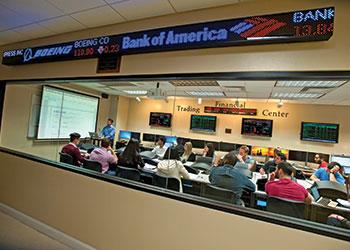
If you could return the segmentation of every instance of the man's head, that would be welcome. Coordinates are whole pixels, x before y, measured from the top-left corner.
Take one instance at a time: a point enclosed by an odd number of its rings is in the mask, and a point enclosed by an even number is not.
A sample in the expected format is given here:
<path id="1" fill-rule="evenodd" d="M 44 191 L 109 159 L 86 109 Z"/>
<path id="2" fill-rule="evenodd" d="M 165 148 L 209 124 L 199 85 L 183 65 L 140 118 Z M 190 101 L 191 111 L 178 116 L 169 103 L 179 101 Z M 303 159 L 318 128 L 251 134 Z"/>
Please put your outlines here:
<path id="1" fill-rule="evenodd" d="M 285 154 L 281 153 L 282 152 L 277 152 L 274 159 L 276 165 L 277 163 L 277 165 L 282 162 L 286 162 L 287 159 L 286 158 Z"/>
<path id="2" fill-rule="evenodd" d="M 108 148 L 110 146 L 110 142 L 109 139 L 105 138 L 104 137 L 101 141 L 101 147 L 106 148 Z"/>
<path id="3" fill-rule="evenodd" d="M 327 165 L 329 166 L 327 166 L 329 171 L 333 173 L 342 172 L 342 168 L 344 168 L 337 162 L 332 162 Z"/>
<path id="4" fill-rule="evenodd" d="M 158 140 L 157 144 L 161 147 L 163 147 L 165 143 L 165 138 L 164 137 L 160 137 Z"/>
<path id="5" fill-rule="evenodd" d="M 324 161 L 325 158 L 324 155 L 320 154 L 316 154 L 314 157 L 315 164 L 316 163 L 320 164 L 323 160 Z"/>
<path id="6" fill-rule="evenodd" d="M 279 147 L 278 147 L 274 149 L 274 158 L 275 158 L 277 154 L 281 152 L 281 148 Z"/>
<path id="7" fill-rule="evenodd" d="M 110 118 L 107 120 L 107 125 L 109 126 L 113 124 L 114 121 Z"/>
<path id="8" fill-rule="evenodd" d="M 71 133 L 70 136 L 70 142 L 76 144 L 74 145 L 78 145 L 79 144 L 81 135 L 78 133 Z"/>
<path id="9" fill-rule="evenodd" d="M 287 162 L 283 161 L 277 165 L 276 176 L 277 177 L 280 179 L 282 178 L 291 177 L 294 171 L 294 170 L 291 164 Z"/>
<path id="10" fill-rule="evenodd" d="M 234 166 L 237 162 L 238 160 L 235 154 L 231 153 L 229 153 L 225 155 L 223 159 L 223 164 L 225 165 L 229 165 Z"/>
<path id="11" fill-rule="evenodd" d="M 249 153 L 249 147 L 244 145 L 240 147 L 239 150 L 239 155 L 243 156 L 241 157 L 246 157 Z"/>

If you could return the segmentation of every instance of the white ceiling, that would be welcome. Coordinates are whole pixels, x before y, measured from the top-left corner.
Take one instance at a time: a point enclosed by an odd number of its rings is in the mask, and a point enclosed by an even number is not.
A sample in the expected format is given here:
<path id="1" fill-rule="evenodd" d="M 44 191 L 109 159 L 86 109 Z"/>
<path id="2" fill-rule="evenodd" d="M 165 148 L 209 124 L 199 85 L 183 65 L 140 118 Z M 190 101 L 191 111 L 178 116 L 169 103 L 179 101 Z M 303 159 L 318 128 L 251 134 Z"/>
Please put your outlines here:
<path id="1" fill-rule="evenodd" d="M 95 27 L 158 16 L 199 9 L 225 5 L 246 1 L 249 0 L 147 0 L 0 0 L 0 46 L 11 43 L 43 37 Z"/>
<path id="2" fill-rule="evenodd" d="M 334 88 L 309 88 L 311 89 L 288 87 L 275 87 L 277 81 L 217 81 L 217 86 L 178 86 L 176 87 L 168 81 L 159 81 L 159 87 L 161 90 L 166 92 L 167 96 L 188 97 L 193 97 L 187 93 L 192 91 L 201 92 L 224 92 L 224 98 L 242 98 L 256 101 L 271 102 L 276 102 L 280 100 L 272 98 L 273 93 L 322 93 L 321 97 L 317 99 L 285 99 L 284 102 L 293 103 L 314 104 L 337 105 L 350 105 L 350 82 L 343 81 L 341 86 Z M 131 95 L 122 91 L 127 90 L 146 90 L 148 91 L 156 89 L 157 82 L 128 82 L 104 81 L 81 82 L 75 82 L 74 84 L 97 90 L 101 92 L 113 95 L 131 96 L 136 97 L 136 95 Z M 217 97 L 209 97 L 213 99 Z M 195 98 L 200 96 L 194 96 Z"/>

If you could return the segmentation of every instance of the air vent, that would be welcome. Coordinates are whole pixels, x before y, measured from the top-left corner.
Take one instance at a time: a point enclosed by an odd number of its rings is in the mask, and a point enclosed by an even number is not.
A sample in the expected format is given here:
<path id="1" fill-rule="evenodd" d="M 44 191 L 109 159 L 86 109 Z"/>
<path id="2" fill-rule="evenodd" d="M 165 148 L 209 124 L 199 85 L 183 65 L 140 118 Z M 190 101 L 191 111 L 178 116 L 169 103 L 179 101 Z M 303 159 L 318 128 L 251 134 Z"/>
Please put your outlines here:
<path id="1" fill-rule="evenodd" d="M 216 81 L 198 80 L 177 80 L 173 81 L 170 81 L 170 83 L 174 86 L 219 86 L 218 82 Z"/>

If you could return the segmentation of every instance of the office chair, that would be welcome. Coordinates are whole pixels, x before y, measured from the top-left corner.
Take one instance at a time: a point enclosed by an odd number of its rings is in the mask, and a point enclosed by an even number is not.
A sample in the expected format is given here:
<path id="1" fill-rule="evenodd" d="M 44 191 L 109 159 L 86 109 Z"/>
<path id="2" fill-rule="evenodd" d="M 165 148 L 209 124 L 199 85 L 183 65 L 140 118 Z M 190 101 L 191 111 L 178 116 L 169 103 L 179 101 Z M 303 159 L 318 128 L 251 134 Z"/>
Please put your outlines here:
<path id="1" fill-rule="evenodd" d="M 134 168 L 122 167 L 124 166 L 117 165 L 116 170 L 116 176 L 127 179 L 135 181 L 140 181 L 141 179 L 141 174 L 139 170 Z"/>
<path id="2" fill-rule="evenodd" d="M 346 186 L 342 184 L 336 182 L 326 181 L 320 181 L 313 184 L 318 187 L 317 188 L 321 196 L 327 198 L 334 200 L 339 199 L 337 198 L 346 200 L 347 198 L 347 193 Z"/>
<path id="3" fill-rule="evenodd" d="M 304 202 L 296 201 L 270 196 L 268 196 L 267 199 L 267 211 L 275 213 L 302 219 L 307 219 L 306 212 L 306 205 Z"/>
<path id="4" fill-rule="evenodd" d="M 153 178 L 153 184 L 156 186 L 164 188 L 171 190 L 178 191 L 180 191 L 180 182 L 177 178 L 169 177 L 161 175 L 160 175 L 156 173 Z"/>
<path id="5" fill-rule="evenodd" d="M 83 168 L 91 170 L 102 173 L 102 167 L 101 163 L 100 163 L 96 161 L 86 159 L 83 164 Z"/>
<path id="6" fill-rule="evenodd" d="M 237 204 L 242 205 L 241 200 L 238 198 L 236 196 L 234 192 L 230 190 L 218 187 L 213 185 L 208 184 L 204 184 L 202 185 L 201 196 L 203 197 L 219 201 L 233 204 Z"/>
<path id="7" fill-rule="evenodd" d="M 74 165 L 73 161 L 73 157 L 70 155 L 66 153 L 60 152 L 59 151 L 60 158 L 60 162 L 72 165 Z"/>

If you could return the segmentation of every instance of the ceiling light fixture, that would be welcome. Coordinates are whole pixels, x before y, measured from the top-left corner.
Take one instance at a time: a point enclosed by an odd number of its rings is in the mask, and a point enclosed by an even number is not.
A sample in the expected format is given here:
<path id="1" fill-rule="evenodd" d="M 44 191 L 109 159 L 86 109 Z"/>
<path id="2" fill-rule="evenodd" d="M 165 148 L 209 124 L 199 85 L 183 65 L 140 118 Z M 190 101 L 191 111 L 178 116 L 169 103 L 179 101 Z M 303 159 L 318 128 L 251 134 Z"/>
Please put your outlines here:
<path id="1" fill-rule="evenodd" d="M 216 92 L 200 91 L 186 91 L 187 94 L 193 96 L 198 96 L 215 97 L 220 97 L 225 96 L 223 92 Z"/>
<path id="2" fill-rule="evenodd" d="M 201 105 L 202 103 L 202 98 L 198 98 L 198 104 Z"/>
<path id="3" fill-rule="evenodd" d="M 274 85 L 277 87 L 286 87 L 309 88 L 335 88 L 340 86 L 347 82 L 345 81 L 276 81 L 278 82 Z"/>
<path id="4" fill-rule="evenodd" d="M 146 95 L 147 93 L 147 91 L 145 90 L 123 90 L 123 92 L 128 94 L 131 95 Z"/>
<path id="5" fill-rule="evenodd" d="M 140 97 L 136 97 L 136 99 L 138 102 L 142 102 L 141 101 Z"/>
<path id="6" fill-rule="evenodd" d="M 277 104 L 278 109 L 279 108 L 283 107 L 284 103 L 283 102 L 281 98 Z"/>
<path id="7" fill-rule="evenodd" d="M 323 93 L 273 93 L 272 96 L 272 98 L 283 99 L 317 99 L 324 95 Z"/>

